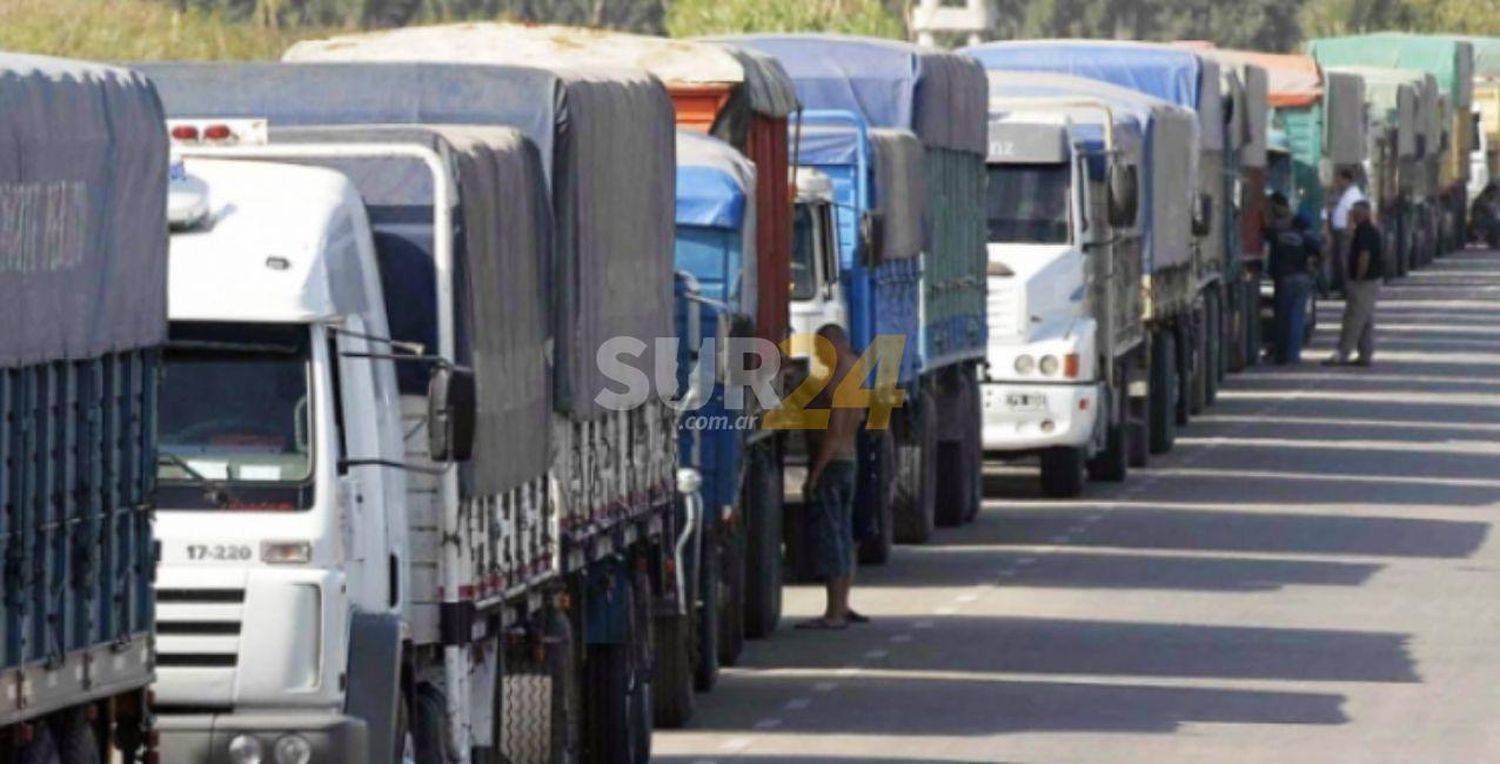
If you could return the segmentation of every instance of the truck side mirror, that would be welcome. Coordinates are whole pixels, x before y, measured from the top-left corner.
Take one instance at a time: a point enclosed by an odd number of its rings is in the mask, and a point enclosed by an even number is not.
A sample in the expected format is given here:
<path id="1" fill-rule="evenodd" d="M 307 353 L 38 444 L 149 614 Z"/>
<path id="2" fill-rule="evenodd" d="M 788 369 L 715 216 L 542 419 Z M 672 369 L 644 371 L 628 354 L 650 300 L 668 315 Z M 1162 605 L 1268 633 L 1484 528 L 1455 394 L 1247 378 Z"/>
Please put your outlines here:
<path id="1" fill-rule="evenodd" d="M 435 370 L 429 382 L 428 399 L 428 424 L 429 458 L 435 462 L 465 462 L 472 458 L 477 416 L 477 392 L 474 371 L 463 367 L 443 367 Z"/>
<path id="2" fill-rule="evenodd" d="M 884 260 L 885 232 L 885 219 L 882 213 L 875 211 L 867 211 L 861 214 L 859 233 L 864 266 L 871 269 L 880 265 Z"/>
<path id="3" fill-rule="evenodd" d="M 1115 228 L 1127 228 L 1135 223 L 1138 213 L 1138 170 L 1134 164 L 1111 164 L 1107 181 L 1107 197 L 1109 220 L 1110 225 Z"/>
<path id="4" fill-rule="evenodd" d="M 1207 194 L 1200 194 L 1197 201 L 1192 222 L 1192 231 L 1194 235 L 1199 236 L 1207 235 L 1212 231 L 1213 211 L 1213 198 Z"/>

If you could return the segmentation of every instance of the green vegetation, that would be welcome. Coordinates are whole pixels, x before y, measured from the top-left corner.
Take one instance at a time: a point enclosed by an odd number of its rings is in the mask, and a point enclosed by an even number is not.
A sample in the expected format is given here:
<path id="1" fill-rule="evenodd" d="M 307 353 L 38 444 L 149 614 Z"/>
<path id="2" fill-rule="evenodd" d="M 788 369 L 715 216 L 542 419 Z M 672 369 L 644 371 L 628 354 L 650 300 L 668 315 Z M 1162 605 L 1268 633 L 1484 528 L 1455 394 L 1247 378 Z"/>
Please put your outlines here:
<path id="1" fill-rule="evenodd" d="M 326 36 L 334 30 L 303 26 L 294 30 L 273 29 L 249 23 L 232 23 L 218 14 L 194 9 L 182 10 L 154 0 L 0 0 L 0 49 L 96 60 L 219 59 L 276 59 L 292 43 L 299 39 Z"/>
<path id="2" fill-rule="evenodd" d="M 907 34 L 904 19 L 877 0 L 672 0 L 667 9 L 666 28 L 672 36 L 685 37 L 700 35 L 757 32 L 815 31 L 904 39 Z"/>

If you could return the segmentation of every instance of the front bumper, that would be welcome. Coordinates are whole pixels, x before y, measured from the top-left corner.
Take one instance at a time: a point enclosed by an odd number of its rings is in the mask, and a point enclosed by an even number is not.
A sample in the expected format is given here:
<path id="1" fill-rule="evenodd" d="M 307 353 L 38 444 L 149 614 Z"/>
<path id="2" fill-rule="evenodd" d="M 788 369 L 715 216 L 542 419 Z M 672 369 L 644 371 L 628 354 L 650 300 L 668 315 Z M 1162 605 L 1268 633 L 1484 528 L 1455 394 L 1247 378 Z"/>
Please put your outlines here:
<path id="1" fill-rule="evenodd" d="M 982 397 L 983 445 L 986 452 L 1028 452 L 1053 447 L 1085 447 L 1091 442 L 1099 409 L 1099 386 L 1091 384 L 1065 385 L 1029 385 L 1008 383 L 981 383 Z M 1039 406 L 1017 407 L 1011 404 L 1012 396 L 1025 396 L 1032 401 L 1044 401 Z"/>
<path id="2" fill-rule="evenodd" d="M 258 738 L 262 746 L 264 764 L 278 764 L 273 750 L 277 740 L 288 734 L 298 734 L 309 743 L 312 751 L 311 764 L 341 764 L 345 762 L 363 762 L 368 760 L 366 724 L 362 720 L 345 715 L 301 712 L 289 710 L 193 715 L 161 715 L 155 720 L 160 736 L 159 751 L 165 764 L 229 764 L 228 749 L 231 741 L 239 735 L 250 735 Z"/>

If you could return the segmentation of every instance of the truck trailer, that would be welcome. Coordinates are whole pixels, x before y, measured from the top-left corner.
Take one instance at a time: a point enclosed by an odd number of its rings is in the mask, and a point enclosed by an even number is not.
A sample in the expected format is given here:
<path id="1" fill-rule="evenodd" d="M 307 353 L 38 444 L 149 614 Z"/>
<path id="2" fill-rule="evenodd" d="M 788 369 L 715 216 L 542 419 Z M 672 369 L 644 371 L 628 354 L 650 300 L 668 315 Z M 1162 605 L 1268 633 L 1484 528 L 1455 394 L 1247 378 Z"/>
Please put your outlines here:
<path id="1" fill-rule="evenodd" d="M 0 760 L 27 764 L 149 760 L 152 743 L 148 689 L 156 674 L 156 598 L 152 589 L 157 549 L 152 527 L 157 495 L 157 416 L 162 349 L 167 337 L 167 137 L 155 89 L 134 71 L 60 59 L 0 53 L 0 294 L 0 550 L 4 563 L 0 581 Z"/>
<path id="2" fill-rule="evenodd" d="M 652 620 L 687 618 L 674 554 L 685 536 L 675 482 L 676 413 L 657 395 L 631 407 L 608 398 L 623 356 L 600 351 L 615 336 L 641 341 L 642 369 L 654 368 L 654 339 L 673 336 L 672 216 L 674 142 L 670 102 L 660 84 L 642 73 L 555 72 L 517 67 L 402 64 L 164 64 L 148 66 L 184 144 L 178 148 L 209 199 L 203 225 L 181 236 L 181 262 L 208 269 L 214 252 L 241 253 L 246 275 L 181 271 L 182 287 L 198 299 L 182 302 L 181 332 L 211 335 L 189 340 L 189 351 L 229 354 L 273 352 L 302 364 L 313 402 L 291 408 L 291 436 L 313 466 L 296 491 L 270 502 L 250 498 L 270 469 L 207 474 L 186 455 L 185 464 L 247 505 L 209 514 L 187 504 L 163 515 L 172 528 L 161 575 L 194 596 L 184 629 L 217 629 L 212 644 L 185 645 L 177 673 L 163 676 L 164 728 L 184 759 L 217 761 L 232 747 L 272 751 L 287 738 L 302 738 L 314 760 L 442 761 L 549 760 L 587 755 L 596 760 L 641 761 L 649 756 L 656 645 Z M 249 342 L 211 337 L 224 330 L 283 334 Z M 233 278 L 238 300 L 207 296 L 223 278 Z M 293 189 L 319 190 L 323 203 L 298 204 Z M 290 273 L 281 291 L 261 270 Z M 203 395 L 199 385 L 179 392 L 189 405 Z"/>
<path id="3" fill-rule="evenodd" d="M 804 113 L 794 154 L 801 165 L 819 170 L 832 181 L 839 205 L 840 301 L 820 300 L 834 311 L 819 319 L 794 305 L 794 314 L 810 322 L 798 331 L 815 331 L 822 322 L 846 320 L 857 351 L 892 352 L 877 365 L 876 376 L 902 391 L 903 401 L 891 412 L 889 430 L 867 429 L 861 445 L 861 471 L 855 511 L 868 528 L 865 561 L 884 562 L 892 540 L 922 544 L 937 525 L 958 525 L 977 514 L 982 492 L 978 376 L 985 352 L 985 267 L 983 211 L 985 86 L 982 69 L 962 56 L 904 43 L 827 35 L 728 36 L 721 41 L 775 57 L 792 78 Z M 826 151 L 842 145 L 836 157 Z"/>
<path id="4" fill-rule="evenodd" d="M 778 346 L 788 338 L 791 229 L 791 200 L 783 180 L 789 160 L 788 122 L 799 108 L 791 81 L 775 60 L 754 52 L 710 43 L 559 26 L 494 23 L 473 23 L 449 26 L 417 27 L 297 43 L 284 54 L 287 61 L 399 60 L 583 67 L 606 71 L 646 70 L 662 81 L 671 97 L 678 127 L 716 136 L 743 154 L 759 171 L 754 208 L 754 270 L 741 275 L 732 285 L 743 309 L 751 315 L 750 334 Z M 713 531 L 726 581 L 727 609 L 722 623 L 724 656 L 732 664 L 745 637 L 763 638 L 775 630 L 781 610 L 782 456 L 785 449 L 781 433 L 759 426 L 763 412 L 751 407 L 737 432 L 744 463 L 739 487 L 716 510 L 729 512 L 727 521 Z M 711 293 L 723 291 L 706 273 L 698 273 L 699 283 Z M 776 380 L 778 393 L 790 391 L 784 376 Z"/>

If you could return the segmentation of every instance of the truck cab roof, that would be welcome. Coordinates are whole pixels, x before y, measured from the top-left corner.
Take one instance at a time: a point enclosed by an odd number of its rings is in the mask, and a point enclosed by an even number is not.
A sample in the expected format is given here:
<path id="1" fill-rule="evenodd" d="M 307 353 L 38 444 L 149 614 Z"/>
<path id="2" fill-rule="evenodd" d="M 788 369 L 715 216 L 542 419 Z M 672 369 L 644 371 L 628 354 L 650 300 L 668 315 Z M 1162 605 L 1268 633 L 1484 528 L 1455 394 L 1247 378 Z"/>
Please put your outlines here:
<path id="1" fill-rule="evenodd" d="M 319 168 L 259 161 L 187 159 L 186 172 L 206 185 L 208 214 L 199 225 L 173 233 L 170 246 L 169 303 L 172 320 L 275 322 L 313 322 L 367 311 L 366 270 L 374 268 L 373 253 L 361 200 L 350 182 L 338 172 Z"/>

